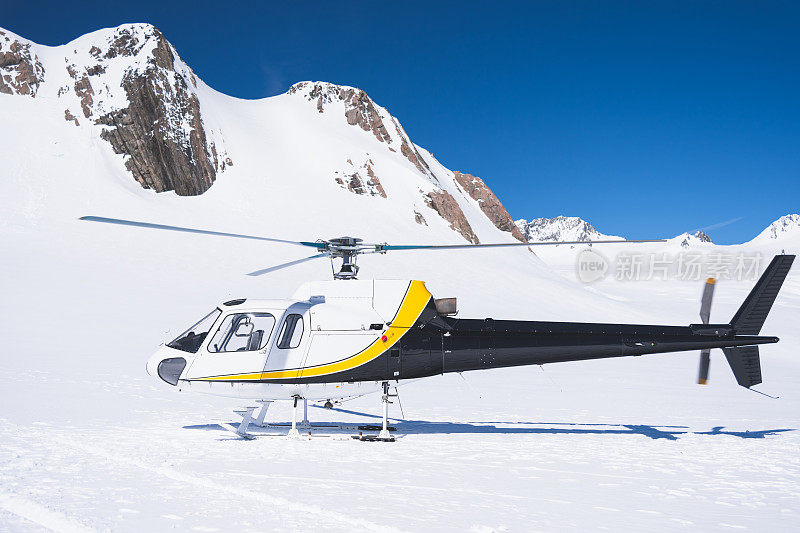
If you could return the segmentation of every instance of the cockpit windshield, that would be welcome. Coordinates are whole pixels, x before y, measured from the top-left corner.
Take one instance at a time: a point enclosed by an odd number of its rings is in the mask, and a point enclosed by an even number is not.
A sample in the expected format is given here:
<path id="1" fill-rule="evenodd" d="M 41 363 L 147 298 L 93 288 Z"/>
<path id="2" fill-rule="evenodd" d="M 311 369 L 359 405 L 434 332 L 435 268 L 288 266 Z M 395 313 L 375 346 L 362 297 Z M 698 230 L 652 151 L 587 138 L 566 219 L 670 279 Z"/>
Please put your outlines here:
<path id="1" fill-rule="evenodd" d="M 212 326 L 223 312 L 219 309 L 215 309 L 174 340 L 167 344 L 168 347 L 191 353 L 196 353 L 202 344 Z"/>

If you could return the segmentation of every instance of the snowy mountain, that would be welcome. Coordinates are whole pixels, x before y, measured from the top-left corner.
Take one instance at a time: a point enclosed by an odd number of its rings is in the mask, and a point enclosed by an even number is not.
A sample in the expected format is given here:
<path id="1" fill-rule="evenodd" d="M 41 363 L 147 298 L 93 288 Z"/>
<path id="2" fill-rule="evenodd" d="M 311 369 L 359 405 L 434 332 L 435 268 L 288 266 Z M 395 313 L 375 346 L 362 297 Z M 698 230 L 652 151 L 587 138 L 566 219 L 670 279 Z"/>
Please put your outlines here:
<path id="1" fill-rule="evenodd" d="M 415 224 L 430 239 L 444 236 L 443 227 L 471 243 L 480 243 L 480 236 L 504 240 L 502 235 L 488 228 L 497 228 L 516 239 L 522 238 L 503 207 L 481 179 L 444 168 L 426 151 L 413 143 L 398 120 L 360 89 L 315 82 L 297 82 L 284 95 L 259 101 L 242 101 L 216 93 L 195 76 L 163 35 L 149 24 L 127 24 L 116 28 L 96 31 L 60 47 L 43 47 L 0 28 L 0 53 L 5 55 L 0 92 L 10 95 L 6 105 L 14 105 L 27 98 L 39 114 L 56 113 L 73 128 L 71 139 L 102 139 L 92 143 L 91 152 L 123 164 L 129 175 L 145 188 L 161 193 L 171 190 L 181 196 L 201 195 L 221 181 L 220 189 L 248 179 L 259 181 L 258 188 L 269 188 L 272 199 L 279 182 L 317 194 L 322 204 L 333 208 L 346 193 L 360 198 L 343 200 L 354 210 L 370 209 L 404 219 L 402 225 Z M 256 150 L 253 140 L 265 141 Z"/>
<path id="2" fill-rule="evenodd" d="M 686 232 L 671 239 L 668 240 L 671 242 L 678 242 L 682 248 L 687 248 L 702 245 L 713 244 L 713 242 L 709 236 L 702 231 L 698 230 L 693 233 Z"/>
<path id="3" fill-rule="evenodd" d="M 524 219 L 515 220 L 515 224 L 527 241 L 531 242 L 546 241 L 591 241 L 613 239 L 623 239 L 620 237 L 602 234 L 592 225 L 578 217 L 558 216 L 554 218 L 535 218 L 529 222 Z"/>
<path id="4" fill-rule="evenodd" d="M 554 218 L 535 218 L 529 222 L 524 219 L 515 220 L 515 224 L 527 241 L 531 242 L 554 241 L 577 241 L 588 242 L 600 240 L 624 240 L 623 237 L 608 235 L 599 232 L 593 225 L 578 217 L 571 217 L 559 216 Z M 713 244 L 711 238 L 701 230 L 693 233 L 684 233 L 668 240 L 670 244 L 675 242 L 684 248 L 707 244 Z"/>

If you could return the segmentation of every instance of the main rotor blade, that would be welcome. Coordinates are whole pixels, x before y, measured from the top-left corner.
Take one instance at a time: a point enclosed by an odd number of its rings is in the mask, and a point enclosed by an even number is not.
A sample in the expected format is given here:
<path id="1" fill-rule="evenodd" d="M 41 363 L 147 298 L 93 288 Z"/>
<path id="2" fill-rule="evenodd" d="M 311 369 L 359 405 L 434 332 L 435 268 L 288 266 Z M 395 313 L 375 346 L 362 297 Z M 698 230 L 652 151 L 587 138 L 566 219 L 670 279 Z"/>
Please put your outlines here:
<path id="1" fill-rule="evenodd" d="M 249 276 L 257 276 L 292 266 L 308 261 L 315 259 L 320 258 L 328 257 L 328 254 L 318 254 L 312 256 L 289 262 L 266 268 L 252 272 L 247 274 Z"/>
<path id="2" fill-rule="evenodd" d="M 325 245 L 322 243 L 302 242 L 248 235 L 223 232 L 158 224 L 119 219 L 94 216 L 82 216 L 80 220 L 90 221 L 121 225 L 173 231 L 191 233 L 238 238 L 256 240 L 272 242 L 323 249 Z"/>
<path id="3" fill-rule="evenodd" d="M 656 239 L 652 240 L 609 240 L 587 241 L 547 241 L 523 243 L 503 243 L 451 245 L 378 245 L 383 250 L 404 250 L 427 249 L 459 249 L 482 248 L 510 247 L 523 246 L 533 246 L 570 244 L 612 244 L 635 243 L 662 242 L 666 242 L 666 239 Z"/>
<path id="4" fill-rule="evenodd" d="M 715 283 L 715 278 L 708 278 L 704 287 L 701 299 L 701 303 L 700 316 L 703 324 L 708 324 L 710 317 L 710 310 L 713 298 Z"/>

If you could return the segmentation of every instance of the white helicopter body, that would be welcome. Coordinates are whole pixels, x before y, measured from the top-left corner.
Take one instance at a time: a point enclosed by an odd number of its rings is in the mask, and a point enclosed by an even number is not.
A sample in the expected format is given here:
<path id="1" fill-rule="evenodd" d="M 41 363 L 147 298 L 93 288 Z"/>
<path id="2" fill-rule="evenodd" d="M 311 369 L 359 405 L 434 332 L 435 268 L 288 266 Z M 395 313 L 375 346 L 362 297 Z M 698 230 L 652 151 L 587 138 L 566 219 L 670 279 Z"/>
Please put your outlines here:
<path id="1" fill-rule="evenodd" d="M 290 299 L 282 300 L 243 299 L 226 302 L 175 340 L 162 346 L 147 362 L 147 372 L 183 390 L 254 400 L 288 400 L 299 396 L 308 400 L 326 400 L 351 398 L 380 390 L 380 381 L 341 381 L 327 378 L 373 361 L 392 348 L 414 324 L 432 299 L 423 282 L 412 280 L 350 280 L 309 282 L 302 285 Z M 184 366 L 170 366 L 169 361 L 186 361 Z M 399 367 L 389 375 L 399 379 Z"/>

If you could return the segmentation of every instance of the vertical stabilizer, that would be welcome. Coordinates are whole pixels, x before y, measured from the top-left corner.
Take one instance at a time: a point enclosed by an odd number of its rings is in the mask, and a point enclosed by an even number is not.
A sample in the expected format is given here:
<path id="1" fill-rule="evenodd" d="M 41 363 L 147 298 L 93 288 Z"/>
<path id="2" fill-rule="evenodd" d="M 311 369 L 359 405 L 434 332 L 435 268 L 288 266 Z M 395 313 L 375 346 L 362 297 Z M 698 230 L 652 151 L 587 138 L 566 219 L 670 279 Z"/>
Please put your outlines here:
<path id="1" fill-rule="evenodd" d="M 737 335 L 758 335 L 785 279 L 790 269 L 795 255 L 776 255 L 731 321 L 731 325 L 735 330 Z"/>

